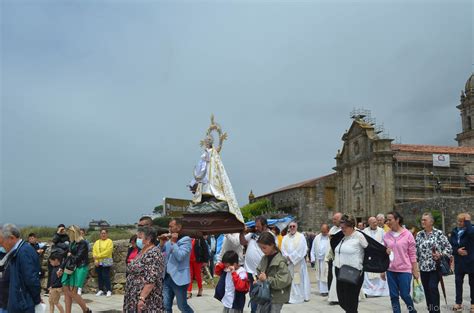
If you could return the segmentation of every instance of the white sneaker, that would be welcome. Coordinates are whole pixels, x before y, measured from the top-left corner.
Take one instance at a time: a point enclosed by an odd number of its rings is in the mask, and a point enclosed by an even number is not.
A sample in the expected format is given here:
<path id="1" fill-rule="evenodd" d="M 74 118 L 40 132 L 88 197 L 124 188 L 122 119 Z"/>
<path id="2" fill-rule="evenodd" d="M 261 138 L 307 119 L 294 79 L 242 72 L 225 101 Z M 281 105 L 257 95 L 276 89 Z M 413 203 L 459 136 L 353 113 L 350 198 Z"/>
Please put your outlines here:
<path id="1" fill-rule="evenodd" d="M 77 293 L 78 295 L 82 295 L 82 288 L 78 288 Z"/>
<path id="2" fill-rule="evenodd" d="M 101 290 L 99 290 L 96 294 L 96 296 L 100 296 L 104 295 L 104 292 Z"/>
<path id="3" fill-rule="evenodd" d="M 107 291 L 106 296 L 107 297 L 111 297 L 112 293 L 111 291 Z"/>

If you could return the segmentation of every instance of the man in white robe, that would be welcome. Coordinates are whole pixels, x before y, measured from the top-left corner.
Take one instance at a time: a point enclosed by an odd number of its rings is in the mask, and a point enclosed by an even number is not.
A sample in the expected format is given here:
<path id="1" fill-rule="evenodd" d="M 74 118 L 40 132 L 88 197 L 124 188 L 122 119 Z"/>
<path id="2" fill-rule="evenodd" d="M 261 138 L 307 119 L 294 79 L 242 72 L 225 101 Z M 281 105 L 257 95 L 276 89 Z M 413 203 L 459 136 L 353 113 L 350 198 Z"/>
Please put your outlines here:
<path id="1" fill-rule="evenodd" d="M 367 273 L 366 271 L 362 288 L 364 292 L 367 296 L 389 296 L 389 291 L 388 284 L 386 280 L 381 279 L 380 273 Z M 374 217 L 370 217 L 368 221 L 370 227 L 364 228 L 364 233 L 366 234 L 380 243 L 383 244 L 383 238 L 385 233 L 384 229 L 378 226 L 378 220 Z"/>
<path id="2" fill-rule="evenodd" d="M 332 275 L 329 275 L 328 280 L 329 287 L 329 291 L 328 300 L 330 304 L 337 304 L 338 300 L 336 287 L 335 270 L 333 265 L 334 255 L 332 249 L 329 249 L 329 251 L 326 255 L 326 260 L 329 265 L 329 270 Z M 337 233 L 341 231 L 340 224 L 340 220 L 343 214 L 337 211 L 332 218 L 333 225 L 329 231 L 329 238 Z"/>
<path id="3" fill-rule="evenodd" d="M 326 261 L 326 256 L 330 250 L 329 233 L 329 228 L 328 224 L 322 224 L 320 229 L 320 233 L 316 236 L 314 240 L 311 248 L 310 255 L 311 263 L 315 266 L 317 284 L 319 288 L 319 292 L 321 296 L 328 296 L 328 284 L 327 280 L 328 276 L 328 264 Z"/>
<path id="4" fill-rule="evenodd" d="M 310 282 L 305 259 L 308 249 L 306 240 L 303 234 L 297 231 L 297 223 L 293 220 L 289 225 L 289 230 L 288 234 L 284 236 L 281 249 L 282 255 L 288 259 L 289 263 L 288 267 L 292 276 L 292 282 L 289 303 L 301 303 L 305 301 L 309 301 L 311 289 Z"/>

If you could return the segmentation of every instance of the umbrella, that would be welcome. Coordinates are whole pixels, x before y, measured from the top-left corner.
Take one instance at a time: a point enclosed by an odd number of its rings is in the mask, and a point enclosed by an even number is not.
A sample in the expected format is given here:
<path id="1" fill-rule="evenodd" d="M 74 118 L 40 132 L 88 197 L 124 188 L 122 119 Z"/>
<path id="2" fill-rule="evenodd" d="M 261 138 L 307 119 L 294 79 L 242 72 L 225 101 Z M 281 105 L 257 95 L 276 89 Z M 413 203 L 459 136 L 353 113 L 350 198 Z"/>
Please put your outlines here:
<path id="1" fill-rule="evenodd" d="M 446 306 L 448 306 L 446 294 L 446 290 L 442 274 L 440 270 L 438 270 L 439 278 L 440 276 L 440 281 L 443 293 L 444 298 L 445 300 Z"/>
<path id="2" fill-rule="evenodd" d="M 446 307 L 448 306 L 446 292 L 446 290 L 444 282 L 443 277 L 440 266 L 441 260 L 439 259 L 437 260 L 436 261 L 436 269 L 438 273 L 441 285 L 442 290 L 446 305 Z M 432 249 L 433 252 L 436 252 L 436 250 L 434 246 Z"/>
<path id="3" fill-rule="evenodd" d="M 294 220 L 294 217 L 292 216 L 288 216 L 283 218 L 277 219 L 269 219 L 267 220 L 268 226 L 274 226 L 278 227 L 281 230 L 285 229 L 292 220 Z M 245 223 L 246 226 L 250 228 L 253 227 L 255 227 L 255 221 L 249 221 Z"/>

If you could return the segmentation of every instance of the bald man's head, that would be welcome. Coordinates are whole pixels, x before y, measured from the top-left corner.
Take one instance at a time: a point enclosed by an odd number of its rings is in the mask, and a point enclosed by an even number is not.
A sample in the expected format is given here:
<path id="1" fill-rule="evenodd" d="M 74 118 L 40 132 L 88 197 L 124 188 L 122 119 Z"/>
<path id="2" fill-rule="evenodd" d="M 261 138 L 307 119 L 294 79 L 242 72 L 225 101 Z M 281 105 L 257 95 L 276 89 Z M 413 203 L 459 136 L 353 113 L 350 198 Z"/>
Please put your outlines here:
<path id="1" fill-rule="evenodd" d="M 326 236 L 329 232 L 329 225 L 325 223 L 324 222 L 321 226 L 320 231 L 323 236 Z"/>
<path id="2" fill-rule="evenodd" d="M 342 213 L 338 212 L 336 212 L 333 216 L 332 221 L 334 225 L 338 227 L 340 226 L 340 222 L 342 215 Z"/>
<path id="3" fill-rule="evenodd" d="M 376 218 L 372 216 L 368 220 L 368 222 L 370 229 L 374 230 L 377 229 L 378 223 Z"/>

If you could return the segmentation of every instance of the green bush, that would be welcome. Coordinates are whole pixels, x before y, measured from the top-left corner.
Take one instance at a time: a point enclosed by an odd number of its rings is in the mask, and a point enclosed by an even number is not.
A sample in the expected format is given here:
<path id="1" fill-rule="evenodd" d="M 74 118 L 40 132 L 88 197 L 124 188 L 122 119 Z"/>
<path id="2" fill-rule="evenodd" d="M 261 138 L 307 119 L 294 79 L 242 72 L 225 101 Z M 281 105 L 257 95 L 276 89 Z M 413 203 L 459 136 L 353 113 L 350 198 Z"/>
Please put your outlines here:
<path id="1" fill-rule="evenodd" d="M 248 204 L 241 208 L 241 211 L 243 216 L 246 222 L 247 221 L 254 219 L 253 218 L 261 215 L 267 213 L 274 211 L 274 209 L 269 199 L 263 199 L 257 201 L 253 203 Z"/>
<path id="2" fill-rule="evenodd" d="M 125 239 L 127 240 L 136 233 L 136 230 L 132 229 L 112 228 L 108 228 L 108 237 L 112 240 L 121 240 Z M 88 239 L 91 243 L 92 244 L 97 240 L 100 238 L 100 231 L 98 230 L 92 230 L 94 231 L 89 231 L 86 235 L 86 239 Z"/>
<path id="3" fill-rule="evenodd" d="M 54 235 L 57 230 L 56 227 L 34 226 L 25 226 L 20 229 L 22 237 L 25 241 L 30 233 L 35 233 L 38 238 L 38 241 L 43 242 L 51 242 Z M 114 240 L 129 239 L 136 231 L 135 227 L 131 228 L 127 226 L 122 228 L 117 228 L 113 227 L 108 229 L 108 234 L 110 239 Z M 99 239 L 100 235 L 100 231 L 91 230 L 86 233 L 86 238 L 92 243 Z"/>
<path id="4" fill-rule="evenodd" d="M 166 216 L 162 216 L 164 217 L 159 217 L 154 219 L 153 221 L 153 225 L 160 227 L 165 228 L 167 229 L 170 221 L 171 221 L 172 217 Z"/>
<path id="5" fill-rule="evenodd" d="M 28 239 L 28 235 L 31 233 L 35 233 L 38 238 L 39 242 L 46 241 L 51 241 L 54 235 L 57 230 L 56 227 L 36 226 L 26 226 L 20 228 L 22 238 L 26 240 Z"/>
<path id="6" fill-rule="evenodd" d="M 441 211 L 437 210 L 434 210 L 428 209 L 424 212 L 428 212 L 431 213 L 434 219 L 434 227 L 441 230 L 442 228 L 442 216 Z M 421 220 L 422 216 L 421 214 L 417 221 L 418 223 L 417 227 L 420 229 L 422 229 L 421 224 Z"/>

